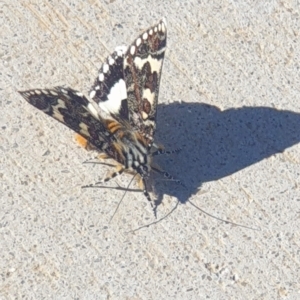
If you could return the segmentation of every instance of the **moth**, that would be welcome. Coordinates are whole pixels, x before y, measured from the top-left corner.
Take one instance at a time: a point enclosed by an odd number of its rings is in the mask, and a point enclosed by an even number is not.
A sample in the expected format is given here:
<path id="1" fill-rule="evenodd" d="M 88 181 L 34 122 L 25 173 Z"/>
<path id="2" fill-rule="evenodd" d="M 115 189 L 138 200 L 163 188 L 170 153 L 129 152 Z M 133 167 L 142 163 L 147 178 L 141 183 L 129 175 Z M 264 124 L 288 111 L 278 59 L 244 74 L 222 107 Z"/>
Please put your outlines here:
<path id="1" fill-rule="evenodd" d="M 108 57 L 101 67 L 97 77 L 89 93 L 89 97 L 85 97 L 82 93 L 70 88 L 58 87 L 51 89 L 36 89 L 19 92 L 30 104 L 72 129 L 82 137 L 79 141 L 87 148 L 91 147 L 101 153 L 101 158 L 112 158 L 116 163 L 116 171 L 110 176 L 96 183 L 100 184 L 126 171 L 132 172 L 138 176 L 143 193 L 149 202 L 154 206 L 148 191 L 146 181 L 152 169 L 164 175 L 167 179 L 179 182 L 166 172 L 155 166 L 152 162 L 152 156 L 160 154 L 177 152 L 175 151 L 166 151 L 154 144 L 154 136 L 156 125 L 157 105 L 161 73 L 166 47 L 167 34 L 166 21 L 163 19 L 137 37 L 131 45 L 117 47 L 113 53 Z"/>

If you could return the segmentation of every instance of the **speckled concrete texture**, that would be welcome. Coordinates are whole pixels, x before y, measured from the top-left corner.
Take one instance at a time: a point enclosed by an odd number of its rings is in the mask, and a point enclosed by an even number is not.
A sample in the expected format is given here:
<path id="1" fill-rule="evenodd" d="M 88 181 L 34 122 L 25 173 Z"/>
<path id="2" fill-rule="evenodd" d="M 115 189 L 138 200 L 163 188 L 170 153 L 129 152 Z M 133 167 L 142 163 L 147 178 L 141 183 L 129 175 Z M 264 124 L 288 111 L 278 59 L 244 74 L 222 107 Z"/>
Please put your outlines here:
<path id="1" fill-rule="evenodd" d="M 300 9 L 297 1 L 87 1 L 71 0 L 61 1 L 5 1 L 0 3 L 1 9 L 0 144 L 0 299 L 299 299 L 300 295 L 300 144 L 300 42 Z M 186 184 L 187 190 L 171 182 L 163 181 L 158 175 L 152 176 L 153 193 L 160 203 L 155 220 L 150 205 L 140 192 L 128 191 L 112 221 L 110 220 L 124 192 L 116 189 L 81 189 L 82 185 L 92 183 L 105 176 L 111 168 L 97 164 L 83 164 L 87 160 L 95 157 L 95 153 L 86 151 L 75 144 L 72 131 L 38 111 L 21 98 L 17 91 L 32 88 L 50 88 L 56 86 L 68 86 L 87 94 L 103 61 L 116 46 L 131 43 L 140 32 L 166 16 L 168 24 L 168 45 L 162 76 L 159 101 L 156 140 L 168 149 L 183 148 L 178 155 L 157 157 L 157 163 Z M 133 177 L 126 174 L 107 184 L 111 187 L 126 187 Z M 195 208 L 192 204 L 216 217 L 253 228 L 249 229 L 218 221 Z M 135 182 L 129 188 L 137 189 Z"/>

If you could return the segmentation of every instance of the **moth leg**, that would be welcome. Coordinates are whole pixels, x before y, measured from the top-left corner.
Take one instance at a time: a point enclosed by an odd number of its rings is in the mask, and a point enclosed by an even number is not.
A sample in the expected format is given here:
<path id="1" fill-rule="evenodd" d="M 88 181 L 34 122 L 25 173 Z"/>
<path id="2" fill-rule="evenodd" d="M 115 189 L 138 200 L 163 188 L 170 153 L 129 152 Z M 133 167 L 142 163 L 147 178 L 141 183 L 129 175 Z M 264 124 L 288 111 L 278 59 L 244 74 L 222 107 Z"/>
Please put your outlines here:
<path id="1" fill-rule="evenodd" d="M 124 169 L 124 173 L 129 174 L 134 176 L 139 174 L 136 173 L 136 171 L 128 169 Z"/>
<path id="2" fill-rule="evenodd" d="M 157 149 L 161 149 L 162 150 L 166 148 L 161 144 L 159 143 L 160 144 L 156 144 L 155 142 L 153 142 L 152 147 L 156 148 Z"/>
<path id="3" fill-rule="evenodd" d="M 110 175 L 99 181 L 93 184 L 87 185 L 82 187 L 84 188 L 96 186 L 103 183 L 107 182 L 113 178 L 114 178 L 119 175 L 121 175 L 124 171 L 124 167 L 121 165 L 116 166 L 117 170 Z"/>
<path id="4" fill-rule="evenodd" d="M 181 151 L 181 148 L 179 148 L 172 150 L 166 150 L 163 148 L 157 148 L 159 149 L 151 153 L 152 158 L 153 156 L 162 155 L 166 154 L 169 155 L 173 154 L 178 153 Z"/>
<path id="5" fill-rule="evenodd" d="M 180 180 L 175 178 L 167 172 L 162 169 L 156 164 L 152 163 L 151 165 L 151 169 L 160 174 L 163 175 L 164 178 L 169 181 L 172 181 L 184 187 L 185 189 L 186 187 Z"/>
<path id="6" fill-rule="evenodd" d="M 156 215 L 155 210 L 156 209 L 154 201 L 152 200 L 148 191 L 147 192 L 147 187 L 146 183 L 145 178 L 141 176 L 138 182 L 138 184 L 147 200 L 149 201 L 152 208 L 154 212 L 154 215 L 155 213 Z"/>
<path id="7" fill-rule="evenodd" d="M 117 167 L 116 165 L 116 171 L 114 172 L 110 175 L 106 177 L 100 181 L 95 183 L 95 185 L 100 184 L 106 182 L 107 182 L 113 178 L 114 178 L 119 175 L 121 175 L 124 171 L 124 167 L 122 165 L 118 165 Z"/>
<path id="8" fill-rule="evenodd" d="M 100 161 L 99 164 L 108 165 L 106 166 L 114 167 L 118 169 L 118 168 L 120 165 L 119 163 L 110 157 L 105 153 L 100 153 L 100 155 L 99 153 L 97 157 Z M 110 162 L 109 163 L 105 162 L 102 162 L 105 160 L 110 160 Z M 125 169 L 124 170 L 125 172 Z"/>
<path id="9" fill-rule="evenodd" d="M 111 157 L 110 157 L 105 153 L 100 153 L 98 156 L 98 157 L 100 160 L 111 159 Z"/>
<path id="10" fill-rule="evenodd" d="M 164 154 L 170 155 L 171 154 L 177 153 L 181 151 L 181 148 L 179 148 L 172 150 L 165 150 L 165 147 L 161 144 L 159 144 L 154 143 L 153 142 L 152 147 L 158 150 L 152 152 L 151 155 L 152 156 L 154 156 Z"/>
<path id="11" fill-rule="evenodd" d="M 118 163 L 112 159 L 111 158 L 111 163 L 107 162 L 109 163 L 102 161 L 106 158 L 102 158 L 102 154 L 99 154 L 97 157 L 89 159 L 84 162 L 86 165 L 87 163 L 94 164 L 98 164 L 105 165 L 111 167 L 117 167 Z M 96 161 L 95 161 L 93 160 L 98 160 Z M 106 157 L 109 158 L 111 157 Z M 99 160 L 101 161 L 97 161 Z"/>

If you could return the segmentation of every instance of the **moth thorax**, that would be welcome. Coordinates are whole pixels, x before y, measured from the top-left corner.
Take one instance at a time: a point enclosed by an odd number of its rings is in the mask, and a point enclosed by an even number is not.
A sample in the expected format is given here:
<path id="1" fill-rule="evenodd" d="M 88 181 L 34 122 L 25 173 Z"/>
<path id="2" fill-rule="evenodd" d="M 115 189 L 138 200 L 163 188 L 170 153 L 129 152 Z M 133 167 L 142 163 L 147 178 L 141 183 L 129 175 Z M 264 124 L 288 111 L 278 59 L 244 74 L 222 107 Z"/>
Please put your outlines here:
<path id="1" fill-rule="evenodd" d="M 125 164 L 126 168 L 132 169 L 136 171 L 141 175 L 147 176 L 149 172 L 150 168 L 150 162 L 151 164 L 150 157 L 148 147 L 146 142 L 144 138 L 137 132 L 129 132 L 124 136 L 123 141 L 125 148 Z"/>

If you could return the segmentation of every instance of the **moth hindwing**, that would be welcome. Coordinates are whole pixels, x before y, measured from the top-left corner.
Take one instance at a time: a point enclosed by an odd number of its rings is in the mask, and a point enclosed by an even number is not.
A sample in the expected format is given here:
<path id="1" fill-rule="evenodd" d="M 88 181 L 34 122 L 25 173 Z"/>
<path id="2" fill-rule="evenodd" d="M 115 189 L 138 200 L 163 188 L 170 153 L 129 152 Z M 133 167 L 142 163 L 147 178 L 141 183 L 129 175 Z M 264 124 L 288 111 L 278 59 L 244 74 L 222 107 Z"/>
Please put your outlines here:
<path id="1" fill-rule="evenodd" d="M 118 170 L 111 177 L 120 174 L 125 170 L 133 171 L 139 175 L 143 188 L 144 195 L 151 201 L 145 181 L 151 169 L 151 162 L 154 132 L 155 133 L 157 104 L 161 71 L 163 63 L 167 36 L 165 19 L 143 32 L 129 47 L 122 46 L 115 49 L 102 66 L 87 98 L 81 93 L 70 88 L 57 87 L 53 89 L 39 89 L 23 91 L 19 93 L 31 104 L 70 128 L 86 139 L 93 147 L 118 163 Z"/>

